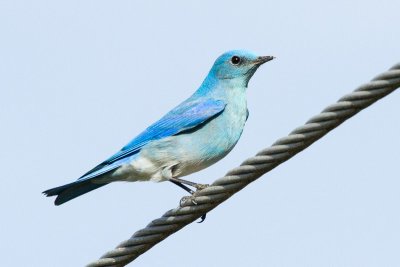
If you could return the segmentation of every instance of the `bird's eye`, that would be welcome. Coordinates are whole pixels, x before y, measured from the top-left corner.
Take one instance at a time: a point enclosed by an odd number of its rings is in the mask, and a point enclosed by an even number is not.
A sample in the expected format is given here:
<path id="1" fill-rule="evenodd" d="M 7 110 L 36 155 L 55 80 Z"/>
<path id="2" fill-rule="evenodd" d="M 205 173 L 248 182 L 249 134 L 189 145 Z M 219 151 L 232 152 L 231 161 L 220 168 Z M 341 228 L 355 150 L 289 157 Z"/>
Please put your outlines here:
<path id="1" fill-rule="evenodd" d="M 237 56 L 233 56 L 231 59 L 231 63 L 234 65 L 239 65 L 241 61 L 241 58 Z"/>

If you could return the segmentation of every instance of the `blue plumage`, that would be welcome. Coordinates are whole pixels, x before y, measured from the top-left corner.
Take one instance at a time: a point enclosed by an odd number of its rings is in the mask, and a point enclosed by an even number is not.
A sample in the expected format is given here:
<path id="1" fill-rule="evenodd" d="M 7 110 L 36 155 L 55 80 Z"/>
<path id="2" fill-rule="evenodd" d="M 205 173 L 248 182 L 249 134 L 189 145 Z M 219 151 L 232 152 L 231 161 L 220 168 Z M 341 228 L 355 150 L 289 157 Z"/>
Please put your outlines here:
<path id="1" fill-rule="evenodd" d="M 117 153 L 108 159 L 106 162 L 112 162 L 138 152 L 142 146 L 148 143 L 148 142 L 160 139 L 177 134 L 198 126 L 222 112 L 225 107 L 225 103 L 221 100 L 205 99 L 200 99 L 196 100 L 186 101 L 168 113 L 158 121 L 149 127 L 142 133 L 125 146 Z"/>
<path id="2" fill-rule="evenodd" d="M 248 51 L 237 50 L 228 52 L 218 58 L 201 86 L 192 96 L 169 112 L 158 121 L 154 123 L 115 154 L 82 176 L 75 182 L 44 191 L 47 196 L 58 195 L 55 204 L 59 205 L 76 197 L 114 181 L 143 181 L 147 180 L 160 181 L 169 180 L 184 187 L 181 183 L 194 184 L 178 178 L 209 166 L 225 156 L 232 149 L 239 139 L 248 116 L 245 92 L 249 80 L 259 66 L 274 57 L 259 57 Z"/>

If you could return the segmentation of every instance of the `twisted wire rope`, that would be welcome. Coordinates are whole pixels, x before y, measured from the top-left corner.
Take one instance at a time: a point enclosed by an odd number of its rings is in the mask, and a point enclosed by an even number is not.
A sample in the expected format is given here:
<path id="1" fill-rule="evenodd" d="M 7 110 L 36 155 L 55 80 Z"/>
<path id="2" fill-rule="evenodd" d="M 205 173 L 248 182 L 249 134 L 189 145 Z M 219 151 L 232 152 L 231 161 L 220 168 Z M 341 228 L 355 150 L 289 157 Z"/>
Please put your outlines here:
<path id="1" fill-rule="evenodd" d="M 211 210 L 258 178 L 306 148 L 345 121 L 373 103 L 391 93 L 400 86 L 400 62 L 387 71 L 379 75 L 369 82 L 359 87 L 351 93 L 342 97 L 334 104 L 327 107 L 318 115 L 313 117 L 303 125 L 292 131 L 289 135 L 278 140 L 270 147 L 262 150 L 253 157 L 247 159 L 238 167 L 231 170 L 223 177 L 217 180 L 208 187 L 195 193 L 192 198 L 186 198 L 182 199 L 180 207 L 168 211 L 159 218 L 154 220 L 143 229 L 136 232 L 127 240 L 121 243 L 114 249 L 106 253 L 99 259 L 87 265 L 89 267 L 99 267 L 124 266 L 132 261 L 158 243 Z"/>

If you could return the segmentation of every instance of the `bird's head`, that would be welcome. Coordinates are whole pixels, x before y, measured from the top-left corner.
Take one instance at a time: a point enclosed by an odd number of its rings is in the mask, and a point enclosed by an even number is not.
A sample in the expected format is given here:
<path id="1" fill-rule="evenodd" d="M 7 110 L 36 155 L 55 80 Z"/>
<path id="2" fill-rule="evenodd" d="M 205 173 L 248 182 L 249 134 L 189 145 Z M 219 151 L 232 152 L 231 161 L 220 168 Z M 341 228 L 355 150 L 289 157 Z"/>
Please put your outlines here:
<path id="1" fill-rule="evenodd" d="M 260 65 L 273 59 L 275 57 L 269 56 L 259 56 L 250 51 L 242 50 L 234 50 L 225 53 L 219 57 L 218 57 L 210 71 L 211 75 L 220 80 L 234 79 L 238 79 L 239 81 L 243 81 L 246 87 L 248 82 Z"/>

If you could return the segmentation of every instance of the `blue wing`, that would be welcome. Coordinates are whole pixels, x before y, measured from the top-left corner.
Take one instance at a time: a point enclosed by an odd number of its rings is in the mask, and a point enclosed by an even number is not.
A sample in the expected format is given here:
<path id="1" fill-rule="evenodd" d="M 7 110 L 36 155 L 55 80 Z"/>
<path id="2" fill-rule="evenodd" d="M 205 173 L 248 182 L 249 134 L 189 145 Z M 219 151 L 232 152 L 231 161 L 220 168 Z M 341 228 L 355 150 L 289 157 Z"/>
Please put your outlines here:
<path id="1" fill-rule="evenodd" d="M 123 164 L 140 151 L 143 146 L 152 141 L 179 134 L 185 131 L 193 129 L 207 122 L 222 113 L 226 105 L 222 100 L 204 99 L 199 99 L 195 100 L 187 100 L 168 113 L 158 121 L 149 127 L 125 146 L 118 152 L 85 174 L 80 179 L 89 179 L 100 175 L 115 169 Z"/>

